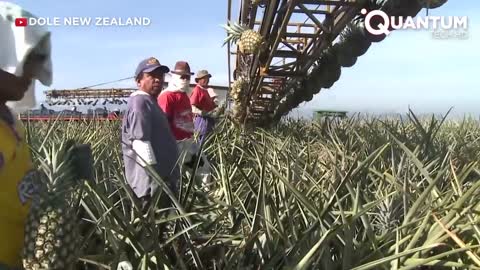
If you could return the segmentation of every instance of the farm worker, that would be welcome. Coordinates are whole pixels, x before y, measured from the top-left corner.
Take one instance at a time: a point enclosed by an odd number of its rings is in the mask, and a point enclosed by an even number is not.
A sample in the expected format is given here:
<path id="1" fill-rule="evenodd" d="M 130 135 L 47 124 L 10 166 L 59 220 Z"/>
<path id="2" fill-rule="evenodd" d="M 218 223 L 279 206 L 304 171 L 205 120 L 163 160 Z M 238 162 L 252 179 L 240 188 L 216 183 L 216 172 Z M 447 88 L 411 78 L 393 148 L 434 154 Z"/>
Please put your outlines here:
<path id="1" fill-rule="evenodd" d="M 193 74 L 187 61 L 179 61 L 175 64 L 175 68 L 171 72 L 171 77 L 169 81 L 168 86 L 158 97 L 158 104 L 162 109 L 168 119 L 170 127 L 177 141 L 192 139 L 194 130 L 192 109 L 190 104 L 190 100 L 188 95 L 190 91 L 190 79 Z"/>
<path id="2" fill-rule="evenodd" d="M 200 70 L 197 74 L 195 80 L 197 84 L 193 90 L 190 97 L 190 101 L 192 106 L 192 110 L 194 114 L 194 121 L 195 129 L 199 136 L 199 143 L 202 144 L 205 138 L 213 129 L 215 123 L 214 116 L 216 105 L 214 101 L 209 94 L 208 89 L 209 80 L 213 76 L 206 70 Z"/>
<path id="3" fill-rule="evenodd" d="M 167 116 L 171 128 L 176 139 L 181 157 L 180 159 L 185 166 L 188 172 L 190 172 L 196 164 L 197 158 L 199 156 L 197 144 L 195 142 L 193 137 L 194 133 L 194 128 L 192 108 L 190 102 L 189 93 L 191 92 L 190 85 L 191 76 L 194 75 L 187 61 L 178 61 L 175 65 L 174 70 L 171 71 L 171 76 L 167 88 L 158 96 L 158 103 Z M 198 167 L 196 177 L 203 179 L 203 176 L 198 174 L 202 171 L 202 167 L 205 161 L 201 160 Z"/>
<path id="4" fill-rule="evenodd" d="M 192 106 L 192 110 L 194 114 L 194 120 L 195 130 L 198 135 L 198 144 L 201 145 L 204 141 L 207 135 L 213 130 L 218 112 L 217 108 L 219 108 L 215 102 L 216 93 L 212 90 L 208 90 L 209 81 L 212 76 L 207 70 L 200 70 L 195 77 L 196 85 L 192 92 L 190 99 Z M 204 188 L 208 191 L 211 184 L 211 170 L 209 161 L 204 154 L 201 157 L 205 164 L 198 173 L 204 185 Z"/>
<path id="5" fill-rule="evenodd" d="M 24 239 L 24 226 L 31 204 L 30 200 L 35 189 L 33 180 L 34 172 L 29 149 L 25 139 L 25 131 L 23 126 L 13 114 L 35 107 L 35 99 L 34 92 L 35 80 L 39 80 L 45 86 L 51 85 L 52 79 L 50 35 L 46 28 L 38 26 L 20 27 L 15 26 L 15 18 L 34 16 L 15 4 L 0 1 L 0 37 L 2 49 L 0 53 L 0 181 L 2 185 L 0 192 L 0 269 L 18 269 L 22 268 L 21 255 Z"/>
<path id="6" fill-rule="evenodd" d="M 176 194 L 180 177 L 177 161 L 179 156 L 176 141 L 170 129 L 166 115 L 157 104 L 156 100 L 162 89 L 165 74 L 169 72 L 169 68 L 160 64 L 156 58 L 150 57 L 140 62 L 135 72 L 135 80 L 139 89 L 130 95 L 127 104 L 127 108 L 123 117 L 121 132 L 122 136 L 122 149 L 125 167 L 125 172 L 128 183 L 142 203 L 144 209 L 148 208 L 152 196 L 158 189 L 157 182 L 149 176 L 147 166 L 151 166 L 172 191 Z"/>
<path id="7" fill-rule="evenodd" d="M 194 127 L 193 122 L 193 116 L 189 98 L 191 77 L 194 73 L 192 71 L 187 61 L 178 61 L 171 73 L 167 88 L 160 94 L 157 100 L 158 104 L 162 109 L 166 115 L 171 129 L 176 139 L 181 157 L 182 163 L 189 163 L 194 157 L 196 153 L 196 147 L 193 140 Z"/>

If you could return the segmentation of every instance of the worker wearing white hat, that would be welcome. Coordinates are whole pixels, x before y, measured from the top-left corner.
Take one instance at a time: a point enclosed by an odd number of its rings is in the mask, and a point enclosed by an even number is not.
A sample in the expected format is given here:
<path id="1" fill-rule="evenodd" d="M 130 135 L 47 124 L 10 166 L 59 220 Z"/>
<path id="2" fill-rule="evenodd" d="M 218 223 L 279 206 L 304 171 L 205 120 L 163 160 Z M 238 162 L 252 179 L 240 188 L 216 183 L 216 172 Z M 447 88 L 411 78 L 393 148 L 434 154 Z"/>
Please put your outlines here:
<path id="1" fill-rule="evenodd" d="M 24 129 L 19 120 L 14 116 L 14 112 L 19 112 L 36 106 L 34 91 L 35 79 L 46 85 L 50 85 L 52 80 L 52 73 L 50 55 L 50 34 L 45 27 L 37 26 L 20 27 L 15 25 L 15 19 L 34 16 L 18 6 L 11 3 L 0 1 L 0 38 L 2 42 L 2 50 L 0 50 L 0 181 L 2 185 L 0 192 L 0 250 L 0 268 L 14 269 L 21 268 L 21 253 L 24 236 L 24 227 L 30 206 L 30 200 L 35 189 L 32 180 L 34 173 L 28 146 L 25 140 Z"/>
<path id="2" fill-rule="evenodd" d="M 13 114 L 36 107 L 35 92 L 35 80 L 39 80 L 44 86 L 51 86 L 52 80 L 51 45 L 50 33 L 44 26 L 16 26 L 15 20 L 19 18 L 35 17 L 31 13 L 12 3 L 0 1 L 0 37 L 2 49 L 0 53 L 0 181 L 2 185 L 0 191 L 0 269 L 23 269 L 21 259 L 21 252 L 24 241 L 24 227 L 28 213 L 30 209 L 31 199 L 36 189 L 32 180 L 35 175 L 28 146 L 25 139 L 25 133 L 23 125 Z M 132 270 L 131 262 L 123 261 L 118 264 L 117 269 Z"/>

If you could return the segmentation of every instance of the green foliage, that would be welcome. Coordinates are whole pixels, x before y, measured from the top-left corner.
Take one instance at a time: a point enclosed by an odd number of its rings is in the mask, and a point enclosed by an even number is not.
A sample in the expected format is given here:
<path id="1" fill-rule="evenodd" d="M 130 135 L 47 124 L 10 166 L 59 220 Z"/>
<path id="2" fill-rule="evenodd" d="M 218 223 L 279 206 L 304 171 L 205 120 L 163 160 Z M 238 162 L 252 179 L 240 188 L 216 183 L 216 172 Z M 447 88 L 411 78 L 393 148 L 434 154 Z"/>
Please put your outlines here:
<path id="1" fill-rule="evenodd" d="M 80 248 L 83 254 L 79 269 L 107 269 L 127 256 L 135 267 L 148 267 L 153 269 L 233 269 L 421 269 L 480 269 L 480 212 L 479 187 L 480 124 L 474 120 L 450 121 L 435 118 L 423 120 L 411 114 L 407 120 L 351 118 L 310 122 L 286 120 L 272 130 L 240 129 L 227 120 L 220 123 L 204 147 L 212 163 L 215 188 L 207 192 L 185 174 L 183 178 L 181 195 L 173 201 L 173 211 L 152 206 L 148 214 L 143 215 L 139 205 L 125 181 L 120 148 L 118 123 L 109 122 L 29 124 L 30 141 L 35 148 L 45 140 L 63 140 L 73 138 L 80 143 L 91 143 L 95 160 L 95 180 L 86 182 L 79 213 L 82 217 L 83 244 Z"/>

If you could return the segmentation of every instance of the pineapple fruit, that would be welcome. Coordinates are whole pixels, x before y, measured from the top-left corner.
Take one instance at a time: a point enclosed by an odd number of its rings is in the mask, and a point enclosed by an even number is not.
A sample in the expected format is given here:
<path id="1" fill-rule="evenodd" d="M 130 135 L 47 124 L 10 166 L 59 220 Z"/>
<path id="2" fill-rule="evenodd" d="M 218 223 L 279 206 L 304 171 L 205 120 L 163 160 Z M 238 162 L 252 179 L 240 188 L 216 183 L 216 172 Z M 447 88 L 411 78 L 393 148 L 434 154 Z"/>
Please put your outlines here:
<path id="1" fill-rule="evenodd" d="M 36 181 L 35 195 L 32 201 L 32 206 L 30 210 L 25 230 L 24 250 L 22 256 L 23 266 L 25 270 L 49 269 L 51 270 L 71 268 L 76 261 L 79 239 L 78 224 L 76 218 L 76 212 L 72 205 L 75 195 L 79 195 L 74 190 L 76 177 L 77 179 L 72 153 L 67 143 L 63 143 L 58 150 L 55 146 L 50 148 L 44 147 L 43 149 L 40 172 L 36 173 L 32 181 Z"/>
<path id="2" fill-rule="evenodd" d="M 264 40 L 262 36 L 257 32 L 251 29 L 246 26 L 242 26 L 234 22 L 230 22 L 229 25 L 224 25 L 223 27 L 227 32 L 227 37 L 224 42 L 224 45 L 230 41 L 235 42 L 238 44 L 240 52 L 244 54 L 254 54 L 260 51 L 263 44 L 264 44 Z"/>
<path id="3" fill-rule="evenodd" d="M 243 90 L 248 84 L 247 80 L 241 77 L 239 79 L 235 80 L 232 84 L 230 95 L 235 102 L 237 102 L 241 100 L 241 95 L 243 91 Z"/>

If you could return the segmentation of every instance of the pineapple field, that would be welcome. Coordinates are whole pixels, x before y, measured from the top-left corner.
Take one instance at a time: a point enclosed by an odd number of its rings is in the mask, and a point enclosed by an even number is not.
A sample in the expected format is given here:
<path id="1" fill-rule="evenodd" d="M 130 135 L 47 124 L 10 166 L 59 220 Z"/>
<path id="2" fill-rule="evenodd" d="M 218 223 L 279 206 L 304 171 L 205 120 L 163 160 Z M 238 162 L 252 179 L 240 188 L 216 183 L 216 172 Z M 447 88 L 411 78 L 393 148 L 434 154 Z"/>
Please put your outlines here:
<path id="1" fill-rule="evenodd" d="M 40 194 L 39 203 L 30 217 L 25 240 L 24 264 L 27 270 L 46 266 L 50 269 L 116 269 L 119 262 L 129 260 L 135 269 L 436 269 L 480 269 L 480 123 L 474 119 L 448 120 L 437 118 L 418 118 L 411 112 L 405 119 L 367 118 L 356 116 L 345 119 L 310 121 L 286 119 L 271 129 L 243 129 L 227 118 L 221 121 L 202 149 L 212 164 L 213 186 L 208 192 L 188 174 L 184 172 L 179 196 L 175 197 L 158 176 L 154 178 L 164 188 L 145 215 L 140 209 L 140 204 L 126 183 L 121 152 L 119 123 L 114 121 L 66 122 L 25 122 L 37 169 L 44 172 L 46 189 Z M 93 169 L 90 174 L 89 163 L 66 151 L 71 140 L 83 144 L 90 144 L 93 156 Z M 86 168 L 76 174 L 68 161 Z M 155 206 L 167 199 L 172 207 L 165 209 Z M 94 177 L 75 178 L 71 175 L 90 175 Z"/>

